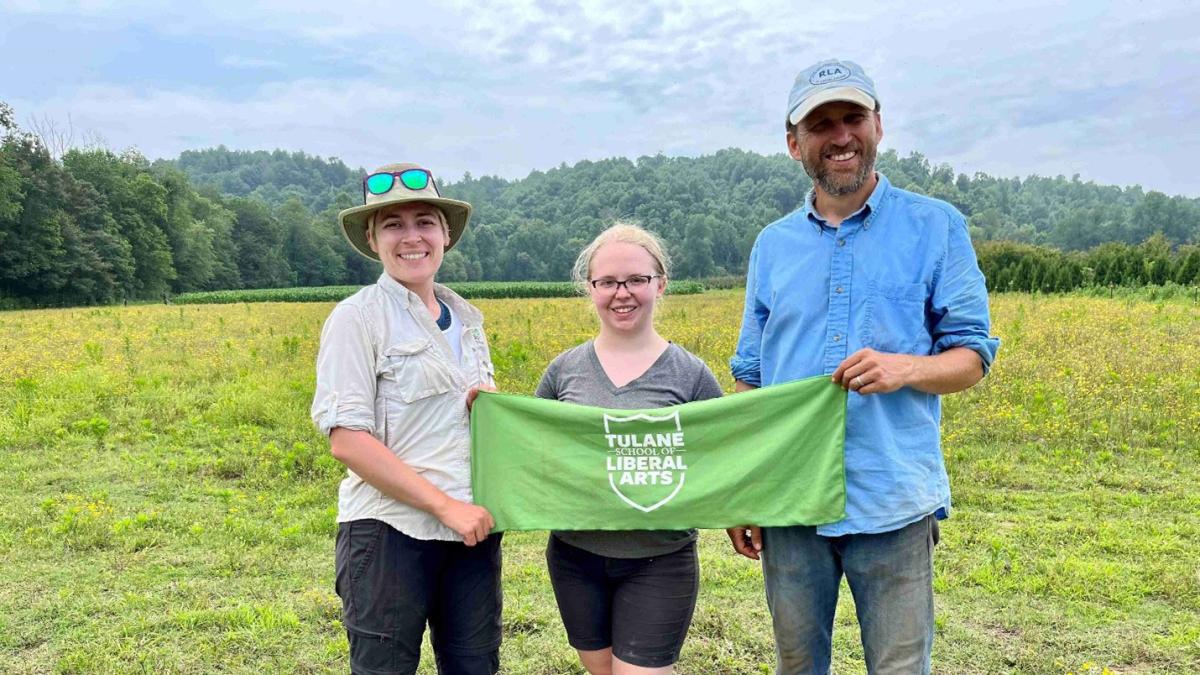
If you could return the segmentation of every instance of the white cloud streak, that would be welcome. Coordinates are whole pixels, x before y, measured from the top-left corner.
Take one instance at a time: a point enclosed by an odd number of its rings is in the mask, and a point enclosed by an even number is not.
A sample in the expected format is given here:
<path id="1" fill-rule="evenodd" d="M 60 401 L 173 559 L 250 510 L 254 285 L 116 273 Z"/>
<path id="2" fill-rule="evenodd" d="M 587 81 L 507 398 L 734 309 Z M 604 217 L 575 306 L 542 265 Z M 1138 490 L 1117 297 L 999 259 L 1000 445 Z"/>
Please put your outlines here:
<path id="1" fill-rule="evenodd" d="M 138 145 L 148 156 L 173 156 L 183 149 L 223 144 L 233 147 L 302 149 L 365 167 L 405 157 L 440 166 L 443 175 L 495 173 L 509 177 L 579 159 L 650 154 L 696 154 L 733 146 L 763 152 L 782 152 L 782 111 L 795 71 L 828 55 L 857 60 L 875 77 L 884 107 L 885 145 L 963 170 L 1009 175 L 1080 173 L 1083 178 L 1200 195 L 1188 166 L 1198 147 L 1191 130 L 1200 120 L 1200 43 L 1191 35 L 1200 15 L 1189 3 L 1010 3 L 967 2 L 945 7 L 912 2 L 807 7 L 787 2 L 568 2 L 529 0 L 501 4 L 456 2 L 442 6 L 271 0 L 260 3 L 199 1 L 186 10 L 147 2 L 84 2 L 52 8 L 24 1 L 3 6 L 4 16 L 70 18 L 150 27 L 164 38 L 213 43 L 215 65 L 230 72 L 231 87 L 195 84 L 181 63 L 177 84 L 147 86 L 136 81 L 89 82 L 48 96 L 10 99 L 22 114 L 70 116 L 119 145 Z M 279 45 L 293 47 L 328 65 L 320 75 L 309 72 Z M 263 42 L 262 53 L 219 47 L 229 36 Z"/>

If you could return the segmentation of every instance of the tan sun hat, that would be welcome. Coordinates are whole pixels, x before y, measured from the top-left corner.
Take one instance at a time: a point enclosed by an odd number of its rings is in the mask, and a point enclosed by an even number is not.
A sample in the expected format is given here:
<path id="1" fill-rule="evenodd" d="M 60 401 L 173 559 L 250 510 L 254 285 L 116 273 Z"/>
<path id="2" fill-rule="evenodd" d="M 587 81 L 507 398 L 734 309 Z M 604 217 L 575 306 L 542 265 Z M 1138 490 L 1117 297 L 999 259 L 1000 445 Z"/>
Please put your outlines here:
<path id="1" fill-rule="evenodd" d="M 438 207 L 445 216 L 449 231 L 449 240 L 446 251 L 453 247 L 466 229 L 472 210 L 468 202 L 441 197 L 432 173 L 417 164 L 407 163 L 396 163 L 380 167 L 363 178 L 364 205 L 342 210 L 338 217 L 344 236 L 359 253 L 375 261 L 379 261 L 379 255 L 371 250 L 366 233 L 367 222 L 370 215 L 380 209 L 395 204 L 411 202 L 424 202 Z M 385 187 L 390 176 L 390 187 L 378 195 L 368 187 L 368 182 L 377 176 L 383 176 L 374 180 Z"/>

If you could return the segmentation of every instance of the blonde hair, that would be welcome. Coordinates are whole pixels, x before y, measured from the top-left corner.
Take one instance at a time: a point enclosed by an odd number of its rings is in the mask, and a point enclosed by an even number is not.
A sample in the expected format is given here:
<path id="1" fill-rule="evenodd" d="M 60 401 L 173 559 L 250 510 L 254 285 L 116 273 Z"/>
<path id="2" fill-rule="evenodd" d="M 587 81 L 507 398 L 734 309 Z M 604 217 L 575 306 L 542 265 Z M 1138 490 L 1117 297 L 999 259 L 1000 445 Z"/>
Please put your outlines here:
<path id="1" fill-rule="evenodd" d="M 642 247 L 653 259 L 657 273 L 666 278 L 671 263 L 662 241 L 657 235 L 635 224 L 626 222 L 616 222 L 600 234 L 580 252 L 573 267 L 572 278 L 582 291 L 585 291 L 589 280 L 591 263 L 597 251 L 606 244 L 618 242 L 632 244 Z"/>

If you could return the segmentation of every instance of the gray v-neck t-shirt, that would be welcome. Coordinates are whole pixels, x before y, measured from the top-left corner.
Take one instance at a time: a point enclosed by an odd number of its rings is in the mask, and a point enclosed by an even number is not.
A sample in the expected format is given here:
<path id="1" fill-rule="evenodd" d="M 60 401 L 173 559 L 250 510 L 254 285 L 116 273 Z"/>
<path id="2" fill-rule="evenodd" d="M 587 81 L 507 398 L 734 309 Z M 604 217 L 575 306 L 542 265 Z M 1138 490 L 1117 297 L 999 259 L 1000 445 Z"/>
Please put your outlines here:
<path id="1" fill-rule="evenodd" d="M 536 391 L 537 397 L 612 409 L 635 409 L 664 407 L 722 396 L 722 392 L 714 375 L 702 360 L 672 343 L 644 373 L 622 387 L 616 387 L 604 372 L 591 340 L 561 354 L 553 360 L 544 373 Z M 663 555 L 679 550 L 696 538 L 696 531 L 640 530 L 636 531 L 556 531 L 551 534 L 569 545 L 600 555 L 617 558 L 641 558 Z"/>

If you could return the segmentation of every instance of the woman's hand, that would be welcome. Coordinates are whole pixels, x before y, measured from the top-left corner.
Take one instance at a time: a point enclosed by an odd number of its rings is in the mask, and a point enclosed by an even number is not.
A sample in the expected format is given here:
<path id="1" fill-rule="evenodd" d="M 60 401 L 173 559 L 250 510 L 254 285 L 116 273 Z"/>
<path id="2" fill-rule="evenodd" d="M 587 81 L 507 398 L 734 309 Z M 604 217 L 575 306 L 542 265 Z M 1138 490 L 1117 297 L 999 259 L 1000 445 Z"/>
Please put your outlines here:
<path id="1" fill-rule="evenodd" d="M 469 547 L 485 539 L 496 522 L 485 508 L 451 498 L 406 464 L 367 431 L 338 428 L 332 430 L 331 441 L 333 455 L 368 483 L 393 499 L 434 515 L 438 520 L 461 536 Z"/>
<path id="2" fill-rule="evenodd" d="M 466 397 L 466 404 L 468 411 L 470 411 L 476 398 L 480 390 L 492 392 L 496 392 L 497 390 L 493 385 L 482 384 L 468 390 Z"/>
<path id="3" fill-rule="evenodd" d="M 460 501 L 447 496 L 445 501 L 433 513 L 442 523 L 460 535 L 467 546 L 473 546 L 485 539 L 495 525 L 494 519 L 488 510 L 481 506 Z"/>

